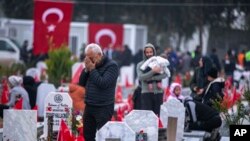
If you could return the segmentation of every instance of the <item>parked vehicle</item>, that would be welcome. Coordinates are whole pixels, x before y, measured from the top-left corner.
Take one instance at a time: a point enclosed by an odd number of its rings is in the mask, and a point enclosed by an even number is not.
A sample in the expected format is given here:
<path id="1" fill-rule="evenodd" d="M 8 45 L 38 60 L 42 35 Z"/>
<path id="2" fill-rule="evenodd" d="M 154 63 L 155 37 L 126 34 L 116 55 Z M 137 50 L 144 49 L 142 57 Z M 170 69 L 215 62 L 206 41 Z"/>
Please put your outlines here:
<path id="1" fill-rule="evenodd" d="M 14 63 L 22 62 L 20 60 L 20 50 L 21 48 L 19 44 L 14 40 L 10 38 L 6 37 L 0 37 L 0 65 L 6 66 L 10 66 Z"/>

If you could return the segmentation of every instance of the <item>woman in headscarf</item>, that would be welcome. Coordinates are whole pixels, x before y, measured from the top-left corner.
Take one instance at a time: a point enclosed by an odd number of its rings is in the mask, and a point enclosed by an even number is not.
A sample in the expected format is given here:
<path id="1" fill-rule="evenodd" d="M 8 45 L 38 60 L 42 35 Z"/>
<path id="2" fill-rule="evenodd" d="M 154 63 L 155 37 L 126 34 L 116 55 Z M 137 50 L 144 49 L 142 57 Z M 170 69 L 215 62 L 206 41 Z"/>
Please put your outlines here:
<path id="1" fill-rule="evenodd" d="M 190 83 L 190 87 L 192 92 L 191 96 L 196 100 L 201 102 L 203 94 L 208 84 L 207 76 L 207 72 L 213 67 L 213 64 L 210 58 L 205 56 L 203 57 L 201 57 L 199 61 L 199 66 L 195 69 L 193 77 Z"/>
<path id="2" fill-rule="evenodd" d="M 23 99 L 22 108 L 23 109 L 31 109 L 29 98 L 27 91 L 22 87 L 22 83 L 23 81 L 22 77 L 17 76 L 13 75 L 8 78 L 9 86 L 11 89 L 9 93 L 10 93 L 10 99 L 8 103 L 6 105 L 10 107 L 14 107 L 17 101 L 21 98 Z"/>
<path id="3" fill-rule="evenodd" d="M 39 85 L 40 85 L 41 82 L 35 82 L 35 79 L 31 76 L 24 76 L 23 79 L 23 86 L 24 88 L 28 93 L 29 98 L 30 102 L 31 109 L 33 109 L 36 105 L 37 90 Z"/>

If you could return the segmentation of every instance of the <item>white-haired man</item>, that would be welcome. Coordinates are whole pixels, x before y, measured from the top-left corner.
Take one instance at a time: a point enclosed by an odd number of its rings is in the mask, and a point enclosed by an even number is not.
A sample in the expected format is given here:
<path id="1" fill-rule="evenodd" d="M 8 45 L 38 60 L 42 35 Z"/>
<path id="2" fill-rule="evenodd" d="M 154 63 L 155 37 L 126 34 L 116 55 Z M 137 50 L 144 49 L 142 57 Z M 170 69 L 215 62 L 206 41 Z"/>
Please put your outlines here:
<path id="1" fill-rule="evenodd" d="M 118 70 L 118 65 L 107 57 L 103 55 L 103 52 L 100 46 L 96 44 L 90 44 L 86 46 L 85 51 L 86 56 L 84 61 L 85 65 L 85 70 L 83 70 L 79 80 L 79 85 L 80 85 L 86 88 L 86 92 L 85 101 L 86 105 L 84 115 L 84 136 L 86 141 L 95 141 L 96 131 L 102 127 L 105 123 L 111 120 L 114 110 L 114 99 L 116 84 L 118 76 L 119 68 Z"/>

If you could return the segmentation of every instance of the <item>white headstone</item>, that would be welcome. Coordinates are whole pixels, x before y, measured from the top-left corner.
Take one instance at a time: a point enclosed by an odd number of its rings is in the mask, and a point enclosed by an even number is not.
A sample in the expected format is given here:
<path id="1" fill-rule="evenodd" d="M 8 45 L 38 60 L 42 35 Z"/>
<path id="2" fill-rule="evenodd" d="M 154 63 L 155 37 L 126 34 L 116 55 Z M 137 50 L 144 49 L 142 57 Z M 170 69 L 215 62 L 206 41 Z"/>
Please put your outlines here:
<path id="1" fill-rule="evenodd" d="M 177 119 L 177 132 L 176 141 L 182 140 L 184 131 L 184 127 L 185 113 L 185 109 L 183 105 L 179 100 L 175 99 L 171 99 L 165 102 L 161 105 L 160 118 L 162 122 L 164 128 L 165 127 L 166 129 L 168 121 L 168 117 L 176 117 Z"/>
<path id="2" fill-rule="evenodd" d="M 36 103 L 38 107 L 38 117 L 43 117 L 44 115 L 44 104 L 46 96 L 51 92 L 55 92 L 56 90 L 55 86 L 53 84 L 47 83 L 43 83 L 38 86 L 37 95 Z"/>
<path id="3" fill-rule="evenodd" d="M 71 123 L 67 122 L 70 120 L 72 113 L 73 103 L 71 98 L 68 93 L 58 92 L 52 92 L 46 97 L 45 101 L 44 112 L 44 134 L 47 135 L 48 129 L 47 123 L 48 119 L 48 116 L 51 115 L 53 116 L 53 131 L 59 131 L 60 124 L 61 120 L 63 120 L 67 123 L 69 128 L 71 128 Z"/>
<path id="4" fill-rule="evenodd" d="M 158 118 L 152 111 L 146 110 L 134 110 L 129 113 L 129 114 L 125 116 L 124 120 L 128 125 L 135 133 L 140 133 L 138 132 L 142 131 L 147 134 L 147 137 L 148 141 L 158 141 Z"/>
<path id="5" fill-rule="evenodd" d="M 33 141 L 37 140 L 37 112 L 34 110 L 4 110 L 3 129 L 3 141 Z"/>
<path id="6" fill-rule="evenodd" d="M 112 138 L 120 139 L 122 141 L 135 141 L 135 133 L 127 124 L 123 122 L 109 121 L 97 132 L 97 141 L 105 141 L 105 139 L 109 138 L 114 139 Z"/>

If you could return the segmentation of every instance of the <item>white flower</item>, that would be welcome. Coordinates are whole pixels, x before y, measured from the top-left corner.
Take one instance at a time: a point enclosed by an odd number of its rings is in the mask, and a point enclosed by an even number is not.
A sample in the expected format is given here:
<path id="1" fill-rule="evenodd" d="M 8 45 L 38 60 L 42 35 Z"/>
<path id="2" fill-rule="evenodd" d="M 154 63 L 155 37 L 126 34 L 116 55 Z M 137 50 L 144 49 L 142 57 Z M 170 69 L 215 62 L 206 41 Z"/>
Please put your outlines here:
<path id="1" fill-rule="evenodd" d="M 77 121 L 81 121 L 82 120 L 82 116 L 81 115 L 77 115 L 76 118 Z"/>

